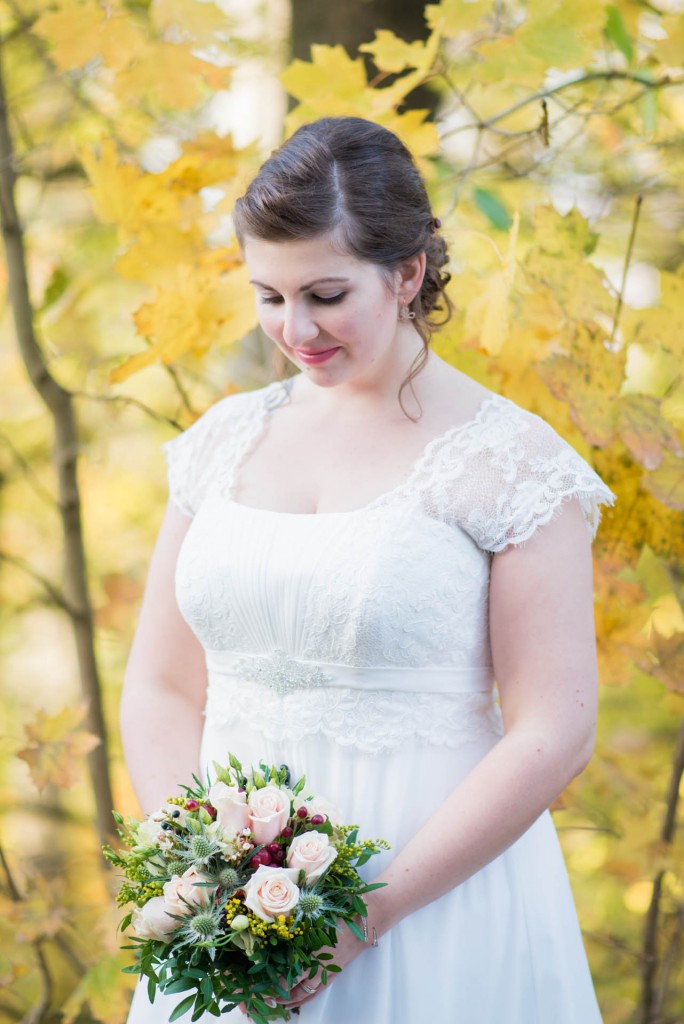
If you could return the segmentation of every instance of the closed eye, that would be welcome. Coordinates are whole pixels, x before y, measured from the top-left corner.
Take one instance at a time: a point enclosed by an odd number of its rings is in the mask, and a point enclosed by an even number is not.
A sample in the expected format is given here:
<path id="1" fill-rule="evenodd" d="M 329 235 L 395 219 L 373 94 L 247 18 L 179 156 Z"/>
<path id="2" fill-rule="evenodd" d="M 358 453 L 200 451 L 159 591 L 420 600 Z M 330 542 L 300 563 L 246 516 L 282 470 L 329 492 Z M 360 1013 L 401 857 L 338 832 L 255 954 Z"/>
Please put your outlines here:
<path id="1" fill-rule="evenodd" d="M 347 296 L 344 291 L 332 296 L 320 296 L 312 293 L 309 297 L 314 302 L 318 304 L 331 305 L 341 302 Z M 283 300 L 282 296 L 276 295 L 261 295 L 259 302 L 267 304 L 280 304 Z"/>

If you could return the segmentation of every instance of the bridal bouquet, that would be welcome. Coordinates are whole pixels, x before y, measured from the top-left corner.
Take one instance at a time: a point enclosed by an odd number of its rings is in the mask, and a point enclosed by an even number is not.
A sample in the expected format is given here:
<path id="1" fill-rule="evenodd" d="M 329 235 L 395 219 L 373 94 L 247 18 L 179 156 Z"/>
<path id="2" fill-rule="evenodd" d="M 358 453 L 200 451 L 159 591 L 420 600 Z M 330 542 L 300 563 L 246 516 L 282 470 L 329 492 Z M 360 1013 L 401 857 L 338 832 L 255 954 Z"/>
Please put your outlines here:
<path id="1" fill-rule="evenodd" d="M 357 869 L 388 845 L 384 840 L 359 841 L 357 826 L 341 824 L 338 811 L 323 798 L 306 792 L 304 777 L 290 787 L 289 768 L 261 765 L 248 770 L 231 754 L 227 768 L 214 762 L 214 781 L 204 785 L 194 776 L 194 788 L 186 786 L 142 822 L 113 813 L 125 850 L 104 849 L 105 857 L 125 874 L 117 899 L 119 906 L 134 905 L 122 922 L 122 928 L 132 927 L 136 962 L 124 970 L 147 977 L 150 1000 L 158 989 L 167 994 L 188 993 L 170 1015 L 170 1022 L 192 1009 L 193 1022 L 206 1012 L 216 1016 L 241 1004 L 258 1024 L 290 1017 L 286 1008 L 272 1001 L 286 998 L 301 978 L 314 978 L 320 969 L 322 983 L 340 968 L 330 962 L 342 921 L 362 942 L 365 936 L 356 919 L 367 915 L 363 895 L 380 886 L 363 882 Z"/>

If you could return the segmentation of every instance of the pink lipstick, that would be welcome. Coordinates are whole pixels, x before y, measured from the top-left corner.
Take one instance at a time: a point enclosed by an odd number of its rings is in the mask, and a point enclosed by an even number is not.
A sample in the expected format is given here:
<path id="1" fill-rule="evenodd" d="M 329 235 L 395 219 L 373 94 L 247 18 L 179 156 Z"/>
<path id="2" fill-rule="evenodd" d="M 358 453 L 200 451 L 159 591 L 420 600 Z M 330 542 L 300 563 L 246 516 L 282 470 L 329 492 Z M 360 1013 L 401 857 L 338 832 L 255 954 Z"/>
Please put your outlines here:
<path id="1" fill-rule="evenodd" d="M 326 350 L 312 351 L 295 349 L 297 357 L 304 363 L 308 365 L 318 365 L 325 362 L 334 356 L 338 350 L 338 346 Z"/>

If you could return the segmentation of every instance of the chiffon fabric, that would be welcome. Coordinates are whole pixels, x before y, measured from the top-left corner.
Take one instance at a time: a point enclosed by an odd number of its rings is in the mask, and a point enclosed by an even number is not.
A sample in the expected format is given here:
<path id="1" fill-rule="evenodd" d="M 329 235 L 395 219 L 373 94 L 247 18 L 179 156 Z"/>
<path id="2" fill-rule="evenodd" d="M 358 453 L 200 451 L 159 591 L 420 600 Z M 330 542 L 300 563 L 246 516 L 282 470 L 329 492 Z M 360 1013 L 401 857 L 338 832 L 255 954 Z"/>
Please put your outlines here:
<path id="1" fill-rule="evenodd" d="M 357 511 L 325 514 L 288 514 L 247 507 L 234 499 L 241 466 L 268 430 L 277 429 L 278 409 L 289 400 L 289 384 L 278 383 L 219 401 L 185 433 L 166 444 L 172 500 L 192 521 L 178 558 L 176 581 L 179 608 L 205 649 L 209 681 L 201 755 L 205 767 L 233 752 L 244 762 L 288 763 L 294 779 L 305 772 L 310 787 L 342 809 L 344 821 L 359 823 L 363 837 L 386 837 L 393 850 L 372 859 L 364 870 L 369 881 L 394 857 L 502 735 L 488 632 L 488 582 L 493 554 L 528 541 L 572 499 L 580 502 L 591 538 L 596 533 L 600 503 L 613 504 L 614 496 L 588 464 L 546 422 L 503 397 L 489 392 L 473 418 L 432 440 L 402 484 Z M 563 859 L 550 815 L 546 811 L 516 843 L 468 880 L 396 925 L 300 1011 L 300 1024 L 598 1024 L 600 1018 Z M 144 984 L 137 987 L 129 1024 L 164 1024 L 180 998 L 158 996 L 151 1006 Z M 425 845 L 426 860 L 441 841 L 437 834 Z M 246 1020 L 236 1009 L 223 1019 Z"/>

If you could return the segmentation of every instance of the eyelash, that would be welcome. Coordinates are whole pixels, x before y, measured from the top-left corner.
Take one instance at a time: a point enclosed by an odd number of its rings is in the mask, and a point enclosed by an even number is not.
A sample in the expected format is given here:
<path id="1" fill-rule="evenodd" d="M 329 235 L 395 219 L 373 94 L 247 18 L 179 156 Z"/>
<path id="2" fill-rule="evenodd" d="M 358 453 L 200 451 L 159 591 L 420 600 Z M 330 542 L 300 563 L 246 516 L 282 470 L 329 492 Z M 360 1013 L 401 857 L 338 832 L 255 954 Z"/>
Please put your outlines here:
<path id="1" fill-rule="evenodd" d="M 316 303 L 324 305 L 333 305 L 339 303 L 345 298 L 346 293 L 342 292 L 336 295 L 328 297 L 318 296 L 311 293 L 310 298 Z M 262 303 L 269 304 L 278 304 L 282 302 L 282 297 L 278 296 L 262 296 L 260 300 Z"/>

